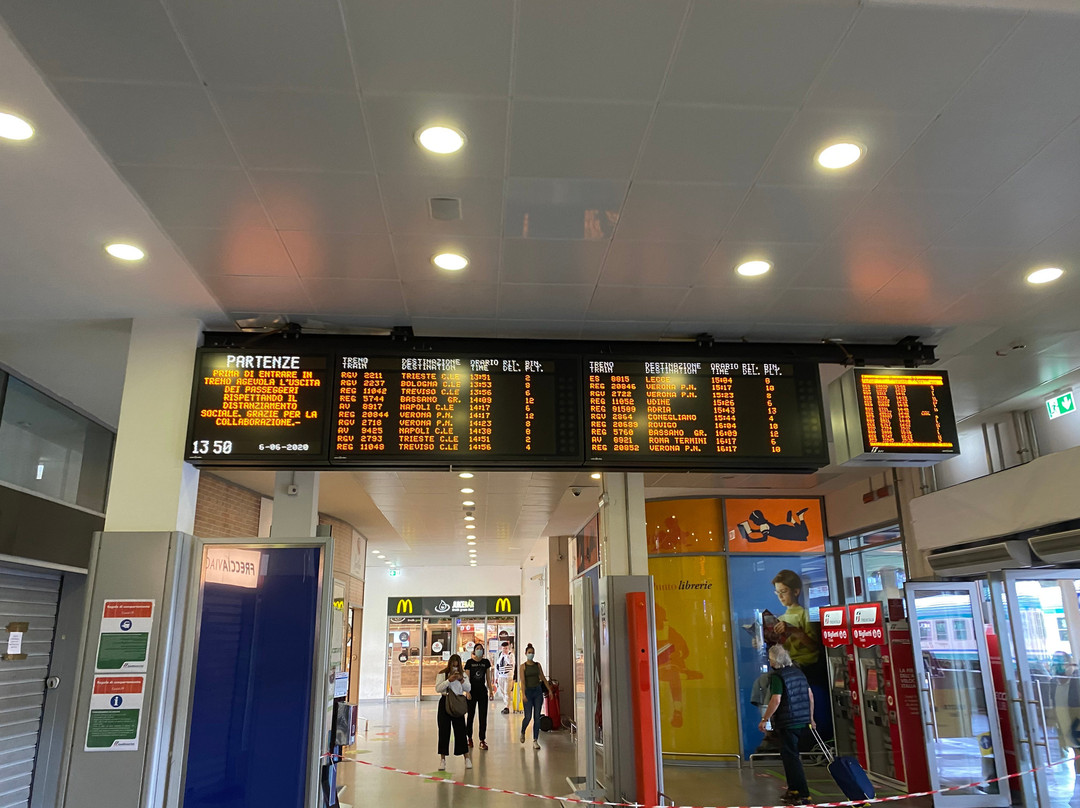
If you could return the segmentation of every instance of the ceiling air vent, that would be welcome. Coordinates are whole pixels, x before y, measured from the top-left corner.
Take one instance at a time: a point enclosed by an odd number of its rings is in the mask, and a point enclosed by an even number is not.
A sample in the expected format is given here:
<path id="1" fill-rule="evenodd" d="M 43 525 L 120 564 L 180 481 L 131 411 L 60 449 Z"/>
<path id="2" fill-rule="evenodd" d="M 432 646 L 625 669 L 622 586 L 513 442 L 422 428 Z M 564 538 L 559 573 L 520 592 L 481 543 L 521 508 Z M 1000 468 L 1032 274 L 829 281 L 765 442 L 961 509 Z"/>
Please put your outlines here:
<path id="1" fill-rule="evenodd" d="M 1047 563 L 1060 564 L 1074 564 L 1080 561 L 1080 530 L 1070 530 L 1051 534 L 1029 538 L 1028 543 L 1037 556 Z"/>
<path id="2" fill-rule="evenodd" d="M 437 220 L 444 221 L 461 220 L 461 203 L 460 199 L 443 197 L 434 197 L 429 199 L 429 206 L 431 218 Z"/>
<path id="3" fill-rule="evenodd" d="M 1011 540 L 994 544 L 930 554 L 927 561 L 938 576 L 956 576 L 975 575 L 995 570 L 1024 568 L 1032 566 L 1033 562 L 1031 551 L 1026 542 L 1018 540 Z"/>

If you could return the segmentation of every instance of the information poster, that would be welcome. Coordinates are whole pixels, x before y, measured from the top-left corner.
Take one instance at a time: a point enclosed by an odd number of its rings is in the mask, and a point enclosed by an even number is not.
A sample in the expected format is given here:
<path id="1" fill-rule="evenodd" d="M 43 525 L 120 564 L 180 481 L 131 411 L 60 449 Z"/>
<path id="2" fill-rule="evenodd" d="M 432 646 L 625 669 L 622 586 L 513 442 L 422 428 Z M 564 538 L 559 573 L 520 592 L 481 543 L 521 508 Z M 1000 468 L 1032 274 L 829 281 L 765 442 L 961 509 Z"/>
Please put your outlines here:
<path id="1" fill-rule="evenodd" d="M 149 644 L 153 624 L 154 600 L 105 600 L 99 633 L 95 670 L 99 672 L 117 671 L 130 672 L 146 672 Z"/>
<path id="2" fill-rule="evenodd" d="M 729 552 L 774 553 L 824 552 L 825 535 L 821 500 L 817 498 L 793 499 L 772 498 L 744 499 L 724 499 Z"/>
<path id="3" fill-rule="evenodd" d="M 144 675 L 124 676 L 94 676 L 84 751 L 137 751 L 139 747 L 139 732 L 144 699 L 145 679 Z"/>

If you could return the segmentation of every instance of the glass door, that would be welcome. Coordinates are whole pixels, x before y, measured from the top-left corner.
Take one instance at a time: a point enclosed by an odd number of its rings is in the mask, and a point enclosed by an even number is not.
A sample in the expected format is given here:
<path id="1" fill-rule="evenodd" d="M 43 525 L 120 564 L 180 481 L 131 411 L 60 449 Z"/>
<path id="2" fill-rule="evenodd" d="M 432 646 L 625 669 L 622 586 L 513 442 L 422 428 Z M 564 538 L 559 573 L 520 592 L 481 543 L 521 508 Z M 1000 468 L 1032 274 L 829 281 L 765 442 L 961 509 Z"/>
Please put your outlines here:
<path id="1" fill-rule="evenodd" d="M 454 650 L 452 646 L 452 635 L 453 623 L 451 618 L 423 618 L 423 645 L 421 651 L 421 682 L 420 689 L 421 697 L 436 697 L 435 684 L 438 673 L 445 667 Z"/>
<path id="2" fill-rule="evenodd" d="M 905 588 L 912 633 L 932 790 L 947 788 L 956 789 L 934 796 L 934 806 L 956 806 L 960 808 L 991 808 L 1009 806 L 1010 795 L 1007 783 L 973 785 L 1005 774 L 1004 753 L 989 664 L 981 592 L 976 583 L 908 583 Z"/>
<path id="3" fill-rule="evenodd" d="M 1073 764 L 1053 765 L 1080 752 L 1080 598 L 1080 570 L 1041 572 L 1006 572 L 1004 577 L 1006 598 L 1019 678 L 1018 696 L 1024 721 L 1023 734 L 1029 741 L 1036 772 L 1034 782 L 1037 801 L 1033 804 L 1041 807 L 1080 806 L 1080 797 L 1074 794 L 1078 777 Z"/>
<path id="4" fill-rule="evenodd" d="M 390 697 L 405 697 L 418 698 L 420 677 L 420 653 L 421 617 L 390 617 L 388 627 L 386 695 Z"/>

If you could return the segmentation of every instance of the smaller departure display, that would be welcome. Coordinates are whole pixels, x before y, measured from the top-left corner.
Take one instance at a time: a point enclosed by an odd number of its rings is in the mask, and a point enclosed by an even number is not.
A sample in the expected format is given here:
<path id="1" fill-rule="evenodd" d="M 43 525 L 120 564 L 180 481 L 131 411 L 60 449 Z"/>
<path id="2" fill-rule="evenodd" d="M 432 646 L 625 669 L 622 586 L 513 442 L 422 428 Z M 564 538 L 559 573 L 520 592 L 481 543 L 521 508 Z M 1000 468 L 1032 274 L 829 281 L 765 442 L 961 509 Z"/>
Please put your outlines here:
<path id="1" fill-rule="evenodd" d="M 586 456 L 591 462 L 608 460 L 623 465 L 661 463 L 724 466 L 735 466 L 754 458 L 776 466 L 814 464 L 826 456 L 820 401 L 820 386 L 816 367 L 777 362 L 751 362 L 712 360 L 658 360 L 586 359 Z"/>
<path id="2" fill-rule="evenodd" d="M 325 433 L 329 375 L 328 360 L 325 356 L 221 350 L 202 350 L 198 358 L 192 411 L 185 457 L 190 461 L 213 460 L 229 461 L 264 460 L 272 462 L 275 456 L 288 459 L 319 458 L 325 454 Z"/>
<path id="3" fill-rule="evenodd" d="M 422 356 L 344 355 L 337 359 L 335 417 L 333 424 L 331 459 L 340 462 L 363 460 L 396 462 L 500 459 L 580 461 L 580 421 L 576 363 L 544 357 Z"/>
<path id="4" fill-rule="evenodd" d="M 946 373 L 901 369 L 876 370 L 856 369 L 855 376 L 857 401 L 862 423 L 862 434 L 865 450 L 874 453 L 955 453 L 957 449 L 957 436 L 952 402 Z"/>

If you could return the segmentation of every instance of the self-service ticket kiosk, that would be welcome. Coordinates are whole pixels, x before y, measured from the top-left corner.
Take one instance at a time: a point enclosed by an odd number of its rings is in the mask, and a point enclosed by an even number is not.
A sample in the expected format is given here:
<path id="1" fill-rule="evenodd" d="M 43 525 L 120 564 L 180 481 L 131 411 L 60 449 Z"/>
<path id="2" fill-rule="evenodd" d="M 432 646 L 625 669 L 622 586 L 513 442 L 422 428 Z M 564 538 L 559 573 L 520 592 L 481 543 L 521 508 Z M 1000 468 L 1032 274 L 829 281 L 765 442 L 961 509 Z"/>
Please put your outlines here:
<path id="1" fill-rule="evenodd" d="M 864 766 L 864 745 L 862 741 L 862 723 L 858 708 L 858 692 L 855 672 L 856 668 L 854 647 L 852 641 L 847 606 L 827 606 L 820 609 L 822 642 L 825 648 L 833 715 L 834 739 L 838 755 L 857 757 Z"/>
<path id="2" fill-rule="evenodd" d="M 853 698 L 860 714 L 861 732 L 860 761 L 870 773 L 912 791 L 920 791 L 929 788 L 929 777 L 921 724 L 917 683 L 909 623 L 905 620 L 886 621 L 881 603 L 849 604 L 849 619 L 855 663 Z"/>

